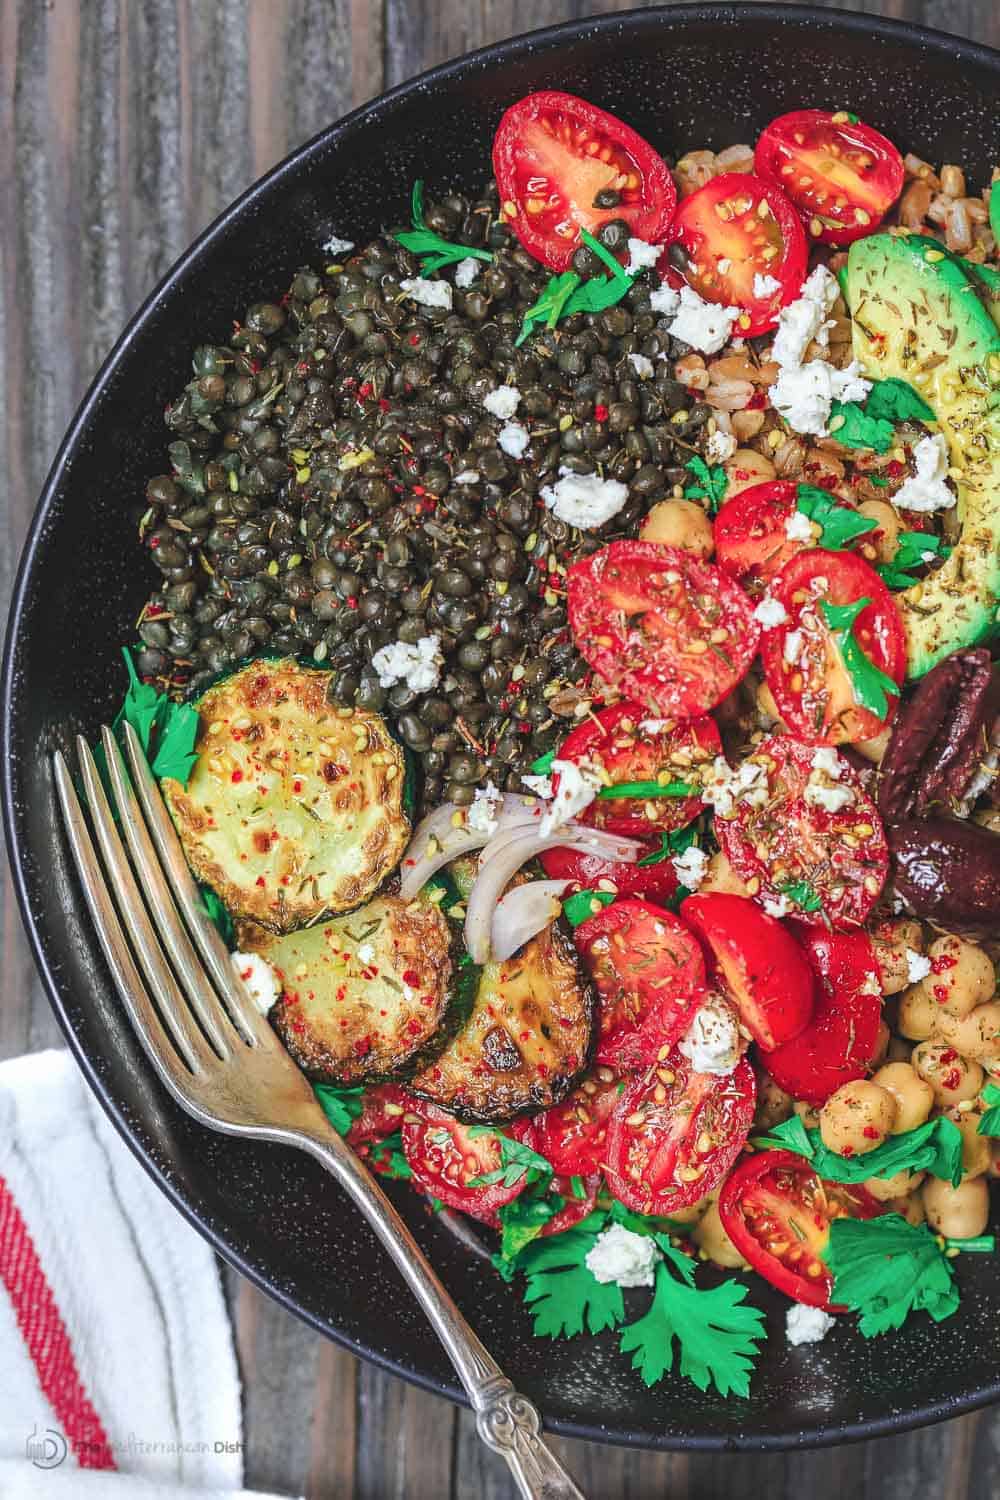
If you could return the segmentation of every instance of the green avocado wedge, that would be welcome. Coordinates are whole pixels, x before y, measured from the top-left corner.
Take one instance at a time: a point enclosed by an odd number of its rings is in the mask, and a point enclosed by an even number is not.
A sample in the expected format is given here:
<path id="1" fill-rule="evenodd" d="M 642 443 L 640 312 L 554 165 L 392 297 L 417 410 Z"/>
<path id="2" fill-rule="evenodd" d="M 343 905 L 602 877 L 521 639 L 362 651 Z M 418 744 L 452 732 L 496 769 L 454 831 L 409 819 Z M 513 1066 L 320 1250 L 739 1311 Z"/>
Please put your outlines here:
<path id="1" fill-rule="evenodd" d="M 876 380 L 894 377 L 910 383 L 931 407 L 946 442 L 958 494 L 959 540 L 941 570 L 895 596 L 907 635 L 909 677 L 920 677 L 953 651 L 985 639 L 996 631 L 1000 596 L 1000 330 L 960 262 L 925 237 L 878 234 L 853 244 L 849 253 L 848 272 L 855 356 L 867 377 Z"/>

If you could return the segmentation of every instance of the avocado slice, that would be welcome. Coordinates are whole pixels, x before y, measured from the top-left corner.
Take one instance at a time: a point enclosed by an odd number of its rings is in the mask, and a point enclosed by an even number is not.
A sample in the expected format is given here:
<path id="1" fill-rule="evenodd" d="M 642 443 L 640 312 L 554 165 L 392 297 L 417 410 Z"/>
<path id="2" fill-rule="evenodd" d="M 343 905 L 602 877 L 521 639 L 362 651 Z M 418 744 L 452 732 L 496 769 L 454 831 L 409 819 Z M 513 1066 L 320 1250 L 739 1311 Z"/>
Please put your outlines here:
<path id="1" fill-rule="evenodd" d="M 908 646 L 908 676 L 920 677 L 953 651 L 980 641 L 996 631 L 1000 596 L 1000 333 L 961 264 L 925 237 L 879 234 L 854 243 L 849 254 L 848 270 L 855 356 L 867 377 L 877 380 L 893 377 L 909 382 L 931 406 L 947 443 L 958 494 L 958 514 L 962 524 L 960 539 L 942 568 L 927 579 L 894 596 L 905 624 Z"/>

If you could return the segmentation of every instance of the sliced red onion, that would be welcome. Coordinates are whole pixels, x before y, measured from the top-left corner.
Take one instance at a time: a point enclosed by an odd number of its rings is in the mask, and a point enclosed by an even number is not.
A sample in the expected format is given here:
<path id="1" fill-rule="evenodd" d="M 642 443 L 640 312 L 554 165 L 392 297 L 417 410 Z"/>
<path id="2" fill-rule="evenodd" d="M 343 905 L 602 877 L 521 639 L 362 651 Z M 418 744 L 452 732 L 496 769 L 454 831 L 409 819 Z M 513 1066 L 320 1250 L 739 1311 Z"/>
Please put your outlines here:
<path id="1" fill-rule="evenodd" d="M 468 901 L 464 933 L 466 948 L 475 963 L 488 962 L 491 946 L 491 925 L 494 911 L 503 892 L 513 876 L 527 861 L 549 848 L 566 847 L 584 853 L 599 851 L 616 860 L 632 863 L 638 859 L 643 847 L 638 841 L 616 837 L 570 822 L 547 836 L 534 829 L 527 829 L 518 836 L 505 839 L 503 848 L 483 860 Z"/>
<path id="2" fill-rule="evenodd" d="M 493 958 L 501 961 L 510 957 L 523 945 L 549 925 L 561 912 L 561 896 L 573 882 L 569 880 L 540 880 L 531 881 L 507 891 L 499 900 L 493 913 L 491 927 L 491 945 Z"/>
<path id="3" fill-rule="evenodd" d="M 481 848 L 493 838 L 510 829 L 522 830 L 538 822 L 542 806 L 538 799 L 518 794 L 504 793 L 497 809 L 497 831 L 494 835 L 469 827 L 463 816 L 461 823 L 454 823 L 455 813 L 466 813 L 454 803 L 444 803 L 426 816 L 415 829 L 401 865 L 400 897 L 404 900 L 411 900 L 438 869 L 462 855 Z"/>

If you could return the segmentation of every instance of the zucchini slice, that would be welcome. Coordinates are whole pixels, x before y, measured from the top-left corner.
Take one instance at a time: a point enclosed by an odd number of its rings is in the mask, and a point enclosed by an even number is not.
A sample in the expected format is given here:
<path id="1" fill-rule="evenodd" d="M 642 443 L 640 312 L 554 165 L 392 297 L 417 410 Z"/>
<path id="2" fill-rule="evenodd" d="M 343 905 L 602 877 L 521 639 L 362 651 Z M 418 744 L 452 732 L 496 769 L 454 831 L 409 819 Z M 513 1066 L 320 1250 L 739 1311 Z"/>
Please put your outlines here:
<path id="1" fill-rule="evenodd" d="M 284 990 L 269 1015 L 289 1053 L 311 1080 L 352 1084 L 396 1072 L 415 1057 L 438 1032 L 449 1004 L 452 973 L 452 931 L 446 918 L 433 902 L 383 896 L 359 910 L 287 935 L 276 935 L 250 922 L 239 923 L 239 951 L 257 953 L 276 969 Z"/>
<path id="2" fill-rule="evenodd" d="M 186 788 L 167 778 L 162 787 L 188 860 L 197 877 L 216 892 L 233 915 L 250 919 L 275 932 L 286 933 L 329 915 L 349 911 L 365 903 L 397 865 L 410 837 L 410 822 L 403 805 L 405 770 L 403 752 L 378 714 L 334 706 L 326 699 L 331 673 L 304 667 L 292 659 L 255 661 L 208 689 L 197 705 L 201 721 L 195 748 L 199 758 Z"/>
<path id="3" fill-rule="evenodd" d="M 561 920 L 550 925 L 505 962 L 490 962 L 477 971 L 478 981 L 470 1009 L 454 1037 L 407 1082 L 413 1092 L 470 1121 L 501 1122 L 527 1110 L 545 1109 L 563 1099 L 588 1063 L 597 1001 L 591 981 L 581 966 L 569 931 Z M 466 895 L 469 882 L 468 862 L 458 862 L 449 868 L 461 893 Z"/>

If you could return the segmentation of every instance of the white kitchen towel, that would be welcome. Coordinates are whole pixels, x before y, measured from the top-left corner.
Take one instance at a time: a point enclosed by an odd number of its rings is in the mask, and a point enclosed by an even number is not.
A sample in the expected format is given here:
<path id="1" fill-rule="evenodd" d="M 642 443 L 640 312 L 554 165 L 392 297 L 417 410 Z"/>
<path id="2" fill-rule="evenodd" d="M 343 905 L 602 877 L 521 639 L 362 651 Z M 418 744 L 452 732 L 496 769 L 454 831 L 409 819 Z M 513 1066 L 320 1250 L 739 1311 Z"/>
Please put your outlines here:
<path id="1" fill-rule="evenodd" d="M 38 1500 L 51 1495 L 93 1500 L 232 1500 L 244 1491 L 240 1383 L 228 1318 L 212 1250 L 155 1186 L 110 1125 L 68 1053 L 50 1050 L 0 1064 L 0 1495 L 5 1500 Z"/>

